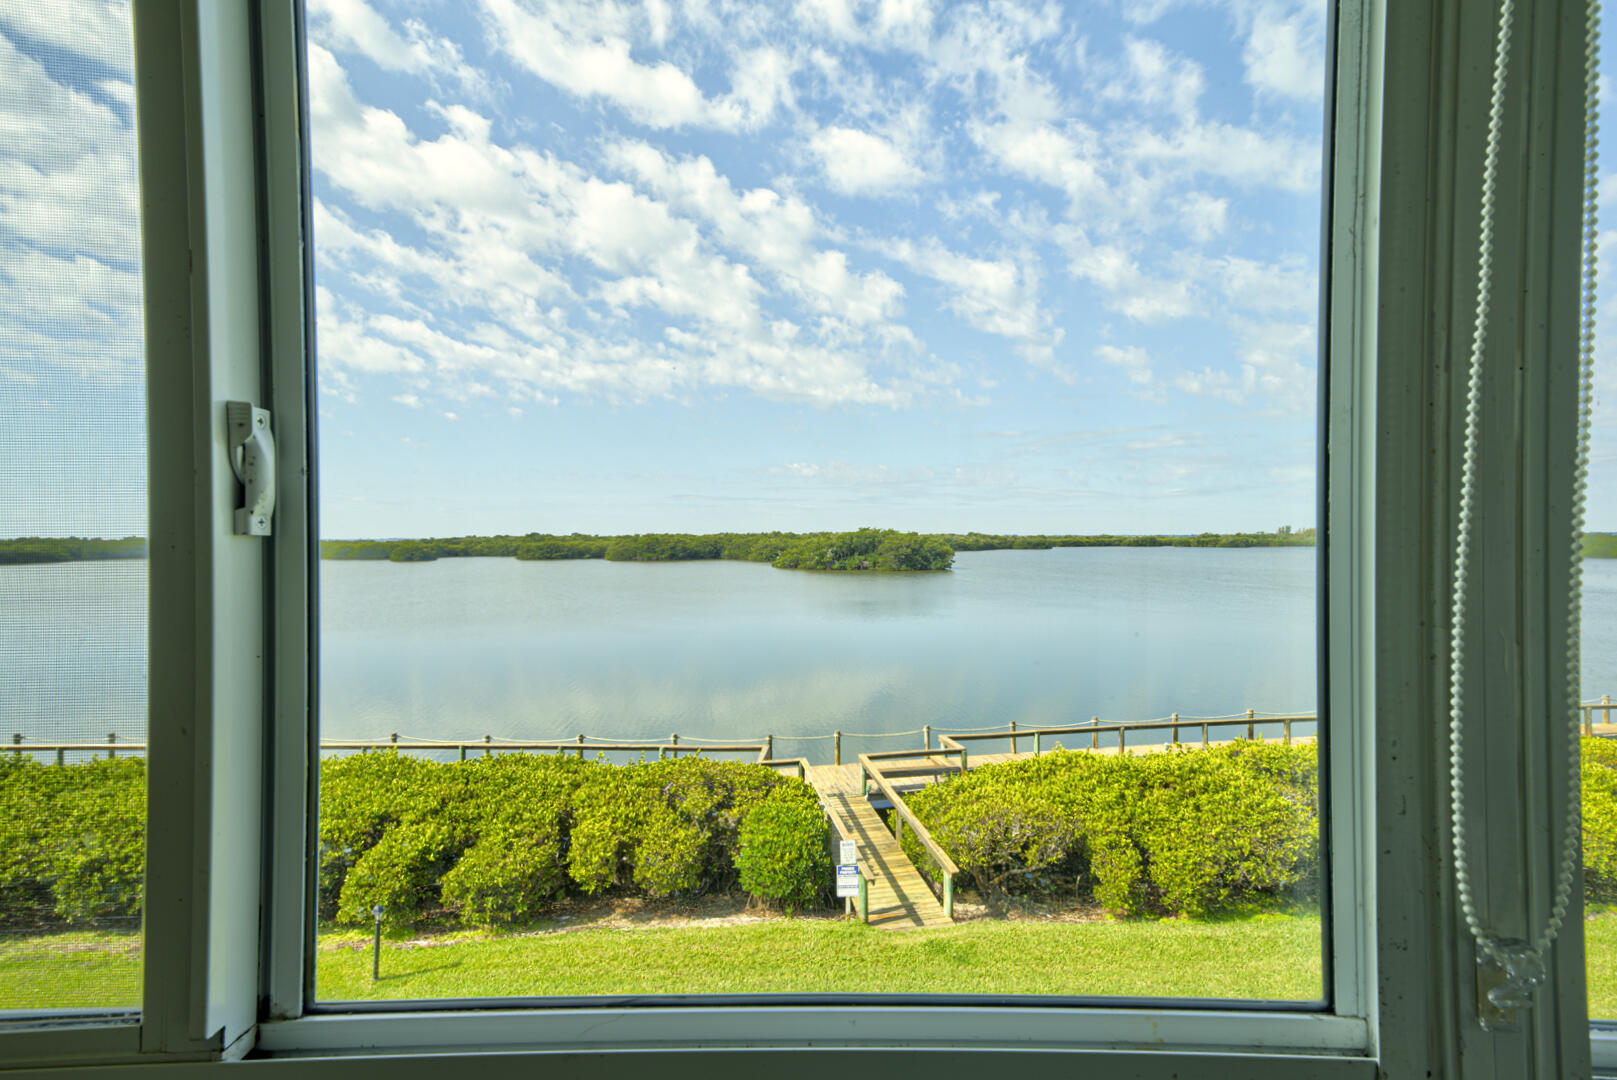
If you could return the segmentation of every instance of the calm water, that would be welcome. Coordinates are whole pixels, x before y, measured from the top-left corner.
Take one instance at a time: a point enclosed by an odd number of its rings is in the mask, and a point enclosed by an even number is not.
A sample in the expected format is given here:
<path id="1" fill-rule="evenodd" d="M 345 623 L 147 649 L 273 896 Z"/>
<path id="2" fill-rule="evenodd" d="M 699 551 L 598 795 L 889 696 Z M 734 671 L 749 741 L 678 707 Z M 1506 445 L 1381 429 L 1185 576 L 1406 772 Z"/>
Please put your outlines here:
<path id="1" fill-rule="evenodd" d="M 796 573 L 745 563 L 639 564 L 478 559 L 412 564 L 322 562 L 322 715 L 324 737 L 571 738 L 580 732 L 627 739 L 776 737 L 776 756 L 830 757 L 830 741 L 793 738 L 845 731 L 844 754 L 915 743 L 916 737 L 854 740 L 854 734 L 1018 724 L 1041 725 L 1243 711 L 1312 711 L 1315 702 L 1314 553 L 1308 549 L 1068 549 L 961 554 L 952 574 L 864 576 Z M 0 662 L 7 674 L 0 702 L 0 738 L 18 731 L 39 739 L 139 738 L 144 728 L 144 563 L 124 562 L 0 568 Z M 1617 561 L 1591 561 L 1586 570 L 1585 695 L 1617 691 Z"/>

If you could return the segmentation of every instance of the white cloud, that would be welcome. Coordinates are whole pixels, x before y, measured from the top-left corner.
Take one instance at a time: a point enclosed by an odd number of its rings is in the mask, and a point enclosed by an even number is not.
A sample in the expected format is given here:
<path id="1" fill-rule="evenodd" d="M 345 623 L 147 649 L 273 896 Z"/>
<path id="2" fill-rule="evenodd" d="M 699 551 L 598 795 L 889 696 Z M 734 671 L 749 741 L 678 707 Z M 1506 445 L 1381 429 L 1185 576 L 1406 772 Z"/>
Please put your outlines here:
<path id="1" fill-rule="evenodd" d="M 1205 366 L 1199 371 L 1180 372 L 1173 380 L 1177 387 L 1190 395 L 1215 399 L 1241 406 L 1261 404 L 1280 414 L 1301 417 L 1314 413 L 1316 388 L 1315 329 L 1309 323 L 1234 321 L 1239 369 L 1232 371 Z"/>
<path id="2" fill-rule="evenodd" d="M 1159 42 L 1141 38 L 1129 37 L 1124 39 L 1121 72 L 1101 90 L 1103 98 L 1163 112 L 1183 123 L 1195 121 L 1205 81 L 1200 65 L 1184 57 L 1173 54 Z"/>
<path id="3" fill-rule="evenodd" d="M 0 10 L 0 32 L 6 31 L 94 61 L 125 77 L 132 70 L 132 34 L 129 2 L 124 0 L 28 0 L 23 3 L 9 4 Z"/>
<path id="4" fill-rule="evenodd" d="M 1155 380 L 1149 355 L 1144 348 L 1137 346 L 1122 347 L 1110 345 L 1101 345 L 1096 348 L 1095 355 L 1103 362 L 1123 369 L 1130 382 L 1138 386 L 1150 386 Z"/>
<path id="5" fill-rule="evenodd" d="M 825 464 L 796 462 L 770 468 L 771 473 L 800 479 L 821 481 L 838 484 L 869 485 L 889 483 L 902 478 L 900 471 L 886 465 L 874 464 L 855 464 L 839 461 L 832 461 Z"/>
<path id="6" fill-rule="evenodd" d="M 935 17 L 933 0 L 798 0 L 794 8 L 795 17 L 812 32 L 848 43 L 871 48 L 916 47 L 925 42 L 929 36 Z"/>
<path id="7" fill-rule="evenodd" d="M 8 251 L 0 267 L 0 358 L 17 371 L 38 371 L 42 365 L 56 366 L 88 379 L 119 382 L 139 378 L 143 368 L 138 181 L 128 82 L 114 76 L 99 80 L 97 95 L 57 83 L 40 63 L 21 52 L 7 34 L 0 33 L 0 190 L 0 247 Z M 128 12 L 119 23 L 116 12 L 93 5 L 85 10 L 87 32 L 112 34 L 111 42 L 83 43 L 94 60 L 128 66 Z M 32 29 L 37 11 L 17 9 L 22 22 Z"/>
<path id="8" fill-rule="evenodd" d="M 394 396 L 391 400 L 406 407 L 418 409 L 422 407 L 422 401 L 418 396 L 412 393 L 407 393 Z"/>
<path id="9" fill-rule="evenodd" d="M 854 272 L 844 251 L 819 249 L 814 242 L 826 232 L 803 200 L 762 187 L 738 193 L 706 157 L 676 160 L 645 143 L 621 141 L 608 146 L 606 160 L 622 168 L 677 209 L 694 214 L 710 226 L 721 243 L 766 268 L 813 309 L 856 325 L 876 323 L 898 315 L 904 289 L 881 271 Z"/>
<path id="10" fill-rule="evenodd" d="M 314 39 L 331 50 L 357 52 L 386 70 L 422 75 L 431 73 L 452 75 L 467 90 L 481 90 L 486 82 L 482 76 L 464 64 L 458 46 L 444 38 L 432 35 L 420 21 L 408 21 L 403 36 L 381 15 L 364 0 L 309 0 L 310 30 Z"/>
<path id="11" fill-rule="evenodd" d="M 924 174 L 892 141 L 877 135 L 851 128 L 831 126 L 820 130 L 810 139 L 810 145 L 830 186 L 844 195 L 890 195 L 914 186 L 922 180 Z"/>
<path id="12" fill-rule="evenodd" d="M 1243 57 L 1247 82 L 1261 93 L 1314 102 L 1322 100 L 1324 88 L 1324 73 L 1321 61 L 1324 55 L 1324 4 L 1305 2 L 1291 5 L 1261 4 L 1252 13 Z"/>
<path id="13" fill-rule="evenodd" d="M 1064 335 L 1062 328 L 1051 326 L 1051 318 L 1038 306 L 1039 276 L 1035 255 L 1024 251 L 1019 258 L 979 258 L 950 250 L 933 238 L 918 244 L 906 239 L 887 242 L 883 250 L 914 272 L 937 281 L 947 288 L 946 305 L 975 329 L 1019 342 L 1019 352 L 1029 361 L 1066 376 L 1053 362 L 1054 349 Z"/>
<path id="14" fill-rule="evenodd" d="M 657 198 L 542 152 L 495 144 L 487 119 L 461 107 L 440 108 L 449 129 L 431 141 L 415 136 L 396 114 L 358 103 L 334 57 L 316 44 L 309 49 L 316 168 L 352 202 L 374 213 L 400 215 L 428 239 L 412 247 L 325 209 L 318 225 L 335 245 L 322 259 L 380 298 L 411 296 L 398 315 L 335 310 L 328 345 L 322 316 L 322 350 L 353 371 L 410 372 L 429 366 L 434 392 L 455 399 L 494 379 L 519 399 L 550 400 L 560 391 L 625 399 L 682 395 L 705 384 L 748 388 L 765 395 L 826 403 L 846 401 L 896 405 L 949 380 L 945 366 L 918 364 L 912 334 L 884 319 L 895 311 L 902 289 L 884 273 L 853 271 L 844 253 L 814 247 L 817 226 L 807 205 L 764 188 L 738 193 L 704 159 L 674 161 L 637 142 L 608 147 L 606 156 L 650 187 Z M 804 324 L 765 311 L 773 296 L 754 264 L 818 317 Z M 583 266 L 570 287 L 547 268 L 563 258 Z M 664 323 L 660 339 L 640 334 L 634 323 L 640 312 Z M 431 292 L 399 284 L 432 265 Z M 714 250 L 713 238 L 742 259 Z"/>
<path id="15" fill-rule="evenodd" d="M 1238 378 L 1227 371 L 1217 370 L 1205 365 L 1201 371 L 1190 371 L 1178 373 L 1174 378 L 1174 385 L 1184 392 L 1193 396 L 1217 399 L 1236 405 L 1245 405 L 1255 385 L 1255 374 L 1251 368 L 1244 369 Z"/>
<path id="16" fill-rule="evenodd" d="M 623 111 L 632 121 L 653 128 L 705 127 L 731 131 L 756 129 L 769 121 L 782 103 L 789 99 L 789 73 L 784 54 L 766 47 L 744 55 L 732 75 L 732 93 L 720 98 L 707 97 L 688 73 L 667 59 L 645 64 L 632 57 L 633 37 L 643 32 L 648 41 L 667 36 L 667 9 L 655 4 L 648 9 L 607 0 L 583 4 L 542 0 L 531 4 L 510 0 L 481 0 L 491 38 L 510 58 L 536 76 L 579 98 L 605 100 Z"/>
<path id="17" fill-rule="evenodd" d="M 1239 311 L 1262 314 L 1289 313 L 1314 313 L 1319 303 L 1317 272 L 1299 257 L 1285 257 L 1277 262 L 1265 262 L 1233 256 L 1225 256 L 1207 261 L 1202 271 L 1205 277 L 1217 285 L 1231 305 Z"/>
<path id="18" fill-rule="evenodd" d="M 1195 448 L 1205 446 L 1207 440 L 1200 436 L 1179 432 L 1171 432 L 1148 439 L 1132 440 L 1125 444 L 1126 450 L 1137 451 Z"/>
<path id="19" fill-rule="evenodd" d="M 1193 191 L 1180 198 L 1177 207 L 1183 228 L 1193 241 L 1205 244 L 1224 234 L 1228 229 L 1230 202 L 1229 198 L 1218 198 L 1204 192 Z"/>

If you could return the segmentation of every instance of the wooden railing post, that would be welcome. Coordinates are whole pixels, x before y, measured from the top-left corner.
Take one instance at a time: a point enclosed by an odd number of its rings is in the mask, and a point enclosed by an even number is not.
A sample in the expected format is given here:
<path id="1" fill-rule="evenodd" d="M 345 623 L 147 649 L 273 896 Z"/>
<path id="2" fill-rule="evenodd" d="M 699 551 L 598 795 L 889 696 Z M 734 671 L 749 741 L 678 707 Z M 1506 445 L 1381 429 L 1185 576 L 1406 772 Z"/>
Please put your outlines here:
<path id="1" fill-rule="evenodd" d="M 923 726 L 923 741 L 924 749 L 930 752 L 931 746 L 931 725 L 927 724 Z"/>
<path id="2" fill-rule="evenodd" d="M 56 752 L 56 763 L 59 767 L 65 765 L 65 751 L 59 747 Z"/>
<path id="3" fill-rule="evenodd" d="M 109 749 L 108 750 L 108 759 L 111 760 L 116 757 L 116 750 L 112 747 L 116 744 L 117 738 L 116 732 L 111 732 L 108 736 Z"/>
<path id="4" fill-rule="evenodd" d="M 1255 714 L 1254 709 L 1249 708 L 1246 710 L 1247 724 L 1247 739 L 1251 740 L 1255 739 L 1255 722 L 1254 724 Z"/>
<path id="5" fill-rule="evenodd" d="M 1180 729 L 1178 725 L 1179 718 L 1179 714 L 1176 712 L 1171 714 L 1171 721 L 1173 722 L 1172 733 L 1172 742 L 1176 744 L 1180 743 Z"/>
<path id="6" fill-rule="evenodd" d="M 954 891 L 953 886 L 953 874 L 945 873 L 943 881 L 943 905 L 945 917 L 952 920 L 953 914 Z"/>
<path id="7" fill-rule="evenodd" d="M 23 737 L 21 733 L 14 733 L 13 738 L 13 745 L 19 748 L 14 751 L 15 757 L 20 760 L 22 756 L 20 745 L 23 741 Z"/>
<path id="8" fill-rule="evenodd" d="M 1208 748 L 1209 744 L 1209 727 L 1208 723 L 1204 721 L 1201 725 L 1202 740 L 1204 749 Z"/>
<path id="9" fill-rule="evenodd" d="M 458 748 L 458 758 L 460 762 L 464 762 L 466 760 L 467 752 L 467 744 L 461 743 Z"/>
<path id="10" fill-rule="evenodd" d="M 1120 755 L 1125 752 L 1125 728 L 1119 727 L 1117 731 L 1118 737 L 1118 750 Z"/>
<path id="11" fill-rule="evenodd" d="M 1291 725 L 1292 723 L 1290 718 L 1286 718 L 1283 722 L 1283 741 L 1285 745 L 1291 745 L 1292 737 Z"/>
<path id="12" fill-rule="evenodd" d="M 581 762 L 584 758 L 584 752 L 583 745 L 585 741 L 585 735 L 581 733 L 576 737 L 579 747 L 577 754 L 578 758 Z"/>
<path id="13" fill-rule="evenodd" d="M 862 870 L 859 876 L 858 907 L 861 922 L 869 923 L 868 883 Z"/>
<path id="14" fill-rule="evenodd" d="M 1592 736 L 1593 719 L 1592 721 L 1593 706 L 1579 705 L 1582 712 L 1582 731 L 1585 736 Z"/>
<path id="15" fill-rule="evenodd" d="M 841 734 L 840 730 L 835 730 L 833 734 L 834 764 L 841 765 Z"/>
<path id="16" fill-rule="evenodd" d="M 485 745 L 485 757 L 489 756 L 491 752 L 487 745 L 491 743 L 491 735 L 485 734 L 483 741 Z"/>
<path id="17" fill-rule="evenodd" d="M 1612 722 L 1610 713 L 1611 707 L 1611 699 L 1610 695 L 1603 695 L 1602 699 L 1603 711 L 1603 723 L 1608 725 Z"/>
<path id="18" fill-rule="evenodd" d="M 1042 731 L 1035 730 L 1034 735 L 1034 753 L 1035 757 L 1040 756 L 1041 752 L 1041 745 Z"/>
<path id="19" fill-rule="evenodd" d="M 765 739 L 765 760 L 773 760 L 773 740 L 774 738 L 772 734 L 766 734 Z"/>
<path id="20" fill-rule="evenodd" d="M 1092 716 L 1091 721 L 1091 725 L 1097 728 L 1092 734 L 1092 749 L 1098 749 L 1098 720 L 1098 716 Z"/>
<path id="21" fill-rule="evenodd" d="M 1009 722 L 1011 752 L 1014 756 L 1017 752 L 1018 742 L 1016 737 L 1017 725 L 1014 719 Z"/>

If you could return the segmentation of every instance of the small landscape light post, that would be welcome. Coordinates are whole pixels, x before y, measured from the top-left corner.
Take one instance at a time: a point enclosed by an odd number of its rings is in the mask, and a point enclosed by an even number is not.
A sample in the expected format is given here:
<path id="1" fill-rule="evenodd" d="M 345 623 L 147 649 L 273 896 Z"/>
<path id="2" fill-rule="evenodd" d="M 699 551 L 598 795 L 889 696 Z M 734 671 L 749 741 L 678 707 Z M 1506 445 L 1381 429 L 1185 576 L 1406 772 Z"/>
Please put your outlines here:
<path id="1" fill-rule="evenodd" d="M 382 928 L 382 921 L 384 910 L 382 905 L 378 904 L 372 907 L 372 912 L 375 922 L 373 954 L 373 981 L 379 981 L 379 963 Z"/>

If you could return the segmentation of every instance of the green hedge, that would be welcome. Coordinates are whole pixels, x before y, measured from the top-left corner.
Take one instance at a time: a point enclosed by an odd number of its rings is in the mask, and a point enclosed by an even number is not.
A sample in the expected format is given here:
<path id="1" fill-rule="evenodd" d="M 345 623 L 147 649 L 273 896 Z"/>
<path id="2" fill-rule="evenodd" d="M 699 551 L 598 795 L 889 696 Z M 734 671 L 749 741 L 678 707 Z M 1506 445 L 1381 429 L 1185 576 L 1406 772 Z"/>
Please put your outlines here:
<path id="1" fill-rule="evenodd" d="M 144 760 L 136 758 L 101 760 L 61 767 L 43 765 L 30 758 L 0 758 L 0 923 L 12 926 L 54 924 L 140 916 L 143 898 L 146 779 Z"/>
<path id="2" fill-rule="evenodd" d="M 796 789 L 783 787 L 772 793 L 741 825 L 736 860 L 741 887 L 751 896 L 782 905 L 788 910 L 824 901 L 832 876 L 830 825 L 814 797 L 805 797 Z"/>
<path id="3" fill-rule="evenodd" d="M 1617 741 L 1584 736 L 1581 769 L 1582 793 L 1582 824 L 1585 891 L 1587 899 L 1609 902 L 1617 901 Z"/>
<path id="4" fill-rule="evenodd" d="M 1178 748 L 1161 753 L 1109 756 L 1059 750 L 1038 758 L 981 767 L 910 796 L 909 805 L 970 881 L 990 899 L 1018 893 L 1076 891 L 1119 913 L 1205 914 L 1233 901 L 1305 887 L 1315 875 L 1318 836 L 1316 752 L 1312 746 L 1287 747 L 1259 742 L 1240 742 L 1207 750 Z M 917 865 L 935 869 L 919 843 L 907 833 L 904 848 Z"/>
<path id="5" fill-rule="evenodd" d="M 762 766 L 697 759 L 619 766 L 567 757 L 500 754 L 461 763 L 438 763 L 392 752 L 373 752 L 322 762 L 319 902 L 321 918 L 365 925 L 379 902 L 392 922 L 451 920 L 471 925 L 529 922 L 561 894 L 619 889 L 657 896 L 736 890 L 789 909 L 821 902 L 832 884 L 826 824 L 808 785 Z M 1219 748 L 1117 757 L 1063 751 L 975 770 L 908 796 L 908 803 L 973 883 L 991 897 L 1034 892 L 1079 893 L 1119 912 L 1203 913 L 1246 899 L 1312 889 L 1317 870 L 1318 800 L 1315 749 L 1244 741 Z M 41 926 L 140 916 L 144 873 L 145 761 L 135 757 L 58 766 L 0 757 L 0 925 Z M 1583 739 L 1583 839 L 1587 897 L 1617 902 L 1617 742 Z M 923 870 L 930 862 L 908 831 L 904 848 Z"/>
<path id="6" fill-rule="evenodd" d="M 369 923 L 372 905 L 381 905 L 392 922 L 450 918 L 477 925 L 528 922 L 547 904 L 571 889 L 588 895 L 615 889 L 662 897 L 730 891 L 738 885 L 742 827 L 749 814 L 768 799 L 790 798 L 818 809 L 809 785 L 763 766 L 692 758 L 617 766 L 570 757 L 503 754 L 460 763 L 435 763 L 384 751 L 328 760 L 322 766 L 320 915 L 348 925 Z M 824 847 L 823 830 L 804 833 Z M 755 891 L 760 900 L 783 899 Z"/>

